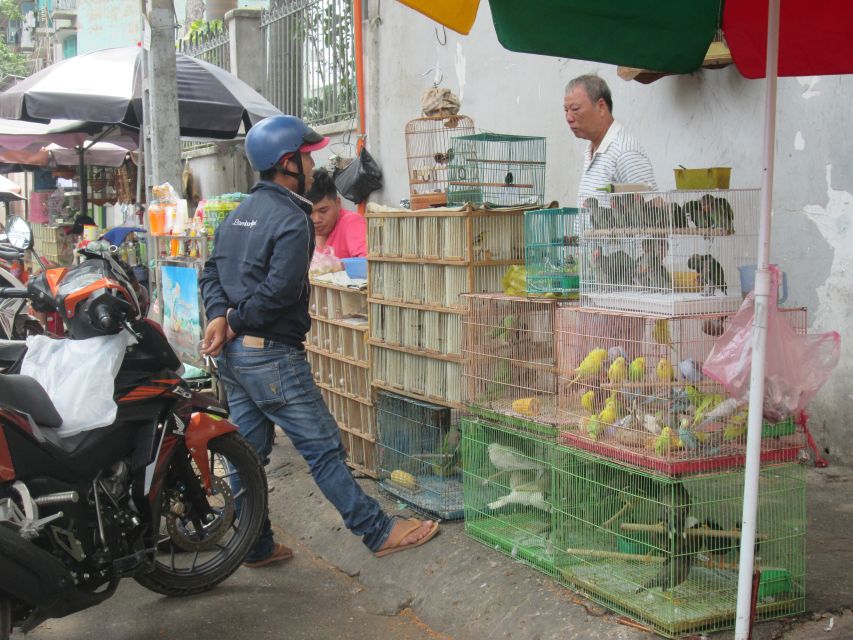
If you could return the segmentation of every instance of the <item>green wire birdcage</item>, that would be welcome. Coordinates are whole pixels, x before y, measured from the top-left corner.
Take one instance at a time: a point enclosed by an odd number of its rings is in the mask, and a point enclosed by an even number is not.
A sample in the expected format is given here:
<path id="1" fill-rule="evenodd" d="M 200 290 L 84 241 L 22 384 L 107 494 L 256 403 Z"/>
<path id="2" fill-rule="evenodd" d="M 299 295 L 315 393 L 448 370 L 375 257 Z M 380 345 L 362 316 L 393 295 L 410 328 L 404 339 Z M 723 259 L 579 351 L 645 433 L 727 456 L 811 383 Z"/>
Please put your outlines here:
<path id="1" fill-rule="evenodd" d="M 559 208 L 534 210 L 525 212 L 525 256 L 527 295 L 534 297 L 557 297 L 575 299 L 579 298 L 580 274 L 579 249 L 579 210 L 575 208 Z"/>
<path id="2" fill-rule="evenodd" d="M 674 478 L 647 473 L 583 452 L 559 446 L 555 447 L 552 498 L 554 512 L 552 539 L 556 551 L 556 579 L 616 612 L 630 616 L 667 637 L 699 634 L 733 626 L 736 608 L 743 482 L 743 471 Z M 756 620 L 799 614 L 805 608 L 805 479 L 802 465 L 794 464 L 762 467 L 760 480 L 755 567 L 760 574 L 757 595 Z"/>
<path id="3" fill-rule="evenodd" d="M 554 444 L 480 419 L 462 418 L 462 444 L 465 527 L 467 535 L 514 558 L 550 575 L 554 574 L 555 551 L 551 539 L 551 513 L 550 490 Z"/>
<path id="4" fill-rule="evenodd" d="M 456 136 L 450 139 L 452 151 L 448 173 L 447 202 L 451 207 L 469 203 L 500 207 L 542 205 L 544 201 L 546 152 L 545 138 L 492 133 L 480 133 L 472 135 Z"/>
<path id="5" fill-rule="evenodd" d="M 380 486 L 384 491 L 409 504 L 416 510 L 445 519 L 457 519 L 462 517 L 463 503 L 459 426 L 449 408 L 387 392 L 378 392 L 376 406 L 378 438 L 377 445 Z"/>

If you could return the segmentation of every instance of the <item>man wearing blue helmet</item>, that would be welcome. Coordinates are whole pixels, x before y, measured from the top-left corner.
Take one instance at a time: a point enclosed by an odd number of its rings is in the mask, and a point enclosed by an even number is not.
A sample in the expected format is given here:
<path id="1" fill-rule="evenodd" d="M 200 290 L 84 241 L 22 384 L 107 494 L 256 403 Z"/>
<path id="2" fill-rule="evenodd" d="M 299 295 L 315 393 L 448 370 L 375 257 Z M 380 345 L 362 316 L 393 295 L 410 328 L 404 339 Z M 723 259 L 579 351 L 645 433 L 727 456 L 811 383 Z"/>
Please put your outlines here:
<path id="1" fill-rule="evenodd" d="M 206 264 L 200 282 L 208 322 L 202 352 L 216 357 L 232 417 L 244 437 L 254 446 L 264 464 L 269 462 L 275 424 L 280 425 L 308 464 L 317 485 L 342 516 L 348 529 L 363 538 L 365 545 L 378 556 L 419 546 L 438 533 L 437 522 L 393 519 L 384 513 L 376 501 L 364 494 L 345 464 L 345 452 L 336 422 L 327 409 L 313 378 L 302 344 L 310 327 L 308 270 L 315 246 L 314 228 L 311 221 L 312 203 L 303 197 L 312 184 L 313 152 L 326 146 L 329 141 L 294 116 L 272 116 L 251 127 L 245 142 L 247 158 L 261 177 L 248 198 L 224 220 L 217 230 L 214 251 Z M 259 540 L 247 558 L 246 566 L 259 567 L 291 558 L 292 550 L 275 541 L 268 518 Z"/>

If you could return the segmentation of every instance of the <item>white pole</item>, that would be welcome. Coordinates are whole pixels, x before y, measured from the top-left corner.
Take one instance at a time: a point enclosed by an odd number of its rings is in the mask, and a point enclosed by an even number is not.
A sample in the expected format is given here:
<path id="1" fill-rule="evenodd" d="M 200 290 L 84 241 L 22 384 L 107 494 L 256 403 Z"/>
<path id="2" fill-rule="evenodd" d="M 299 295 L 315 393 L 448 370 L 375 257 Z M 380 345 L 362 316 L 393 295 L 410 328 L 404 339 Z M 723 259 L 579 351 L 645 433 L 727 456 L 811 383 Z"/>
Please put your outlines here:
<path id="1" fill-rule="evenodd" d="M 736 617 L 735 640 L 747 640 L 749 636 L 754 562 L 754 546 L 756 535 L 763 409 L 768 306 L 770 283 L 769 263 L 776 118 L 776 97 L 778 66 L 778 44 L 780 0 L 769 0 L 768 32 L 767 43 L 764 152 L 764 170 L 761 190 L 758 258 L 755 285 L 755 313 L 753 329 L 753 354 L 750 384 L 749 411 L 741 534 Z"/>

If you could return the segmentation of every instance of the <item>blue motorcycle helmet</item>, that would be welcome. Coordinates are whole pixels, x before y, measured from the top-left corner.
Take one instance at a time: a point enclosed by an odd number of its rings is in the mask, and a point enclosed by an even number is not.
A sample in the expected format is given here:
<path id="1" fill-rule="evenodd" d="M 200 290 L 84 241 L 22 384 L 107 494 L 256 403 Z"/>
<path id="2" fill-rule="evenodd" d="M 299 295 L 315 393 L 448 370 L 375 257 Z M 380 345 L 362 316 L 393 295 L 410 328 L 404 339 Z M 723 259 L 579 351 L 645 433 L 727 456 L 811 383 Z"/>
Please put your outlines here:
<path id="1" fill-rule="evenodd" d="M 275 168 L 278 173 L 296 178 L 299 184 L 298 194 L 302 195 L 305 190 L 305 177 L 302 166 L 301 152 L 309 153 L 323 148 L 329 144 L 329 139 L 314 130 L 297 117 L 289 115 L 278 115 L 265 118 L 251 128 L 246 136 L 245 149 L 248 160 L 255 171 L 262 172 Z M 297 167 L 297 172 L 291 172 L 282 166 L 292 157 Z"/>

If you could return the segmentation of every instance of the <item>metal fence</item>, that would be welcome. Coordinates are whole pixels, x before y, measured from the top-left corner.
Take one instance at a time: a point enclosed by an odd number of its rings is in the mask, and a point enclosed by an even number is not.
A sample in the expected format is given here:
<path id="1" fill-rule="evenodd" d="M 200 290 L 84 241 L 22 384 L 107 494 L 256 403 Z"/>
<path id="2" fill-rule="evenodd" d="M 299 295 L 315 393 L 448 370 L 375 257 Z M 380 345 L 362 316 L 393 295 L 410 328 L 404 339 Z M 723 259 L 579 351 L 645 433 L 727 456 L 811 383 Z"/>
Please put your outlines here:
<path id="1" fill-rule="evenodd" d="M 356 92 L 352 0 L 282 0 L 270 9 L 264 11 L 261 23 L 265 54 L 265 97 L 285 113 L 299 116 L 311 124 L 324 124 L 352 118 L 356 112 Z"/>
<path id="2" fill-rule="evenodd" d="M 201 33 L 196 35 L 193 41 L 180 40 L 178 44 L 179 51 L 189 56 L 203 60 L 226 70 L 230 71 L 230 38 L 228 30 L 223 27 L 219 31 L 208 33 Z"/>

